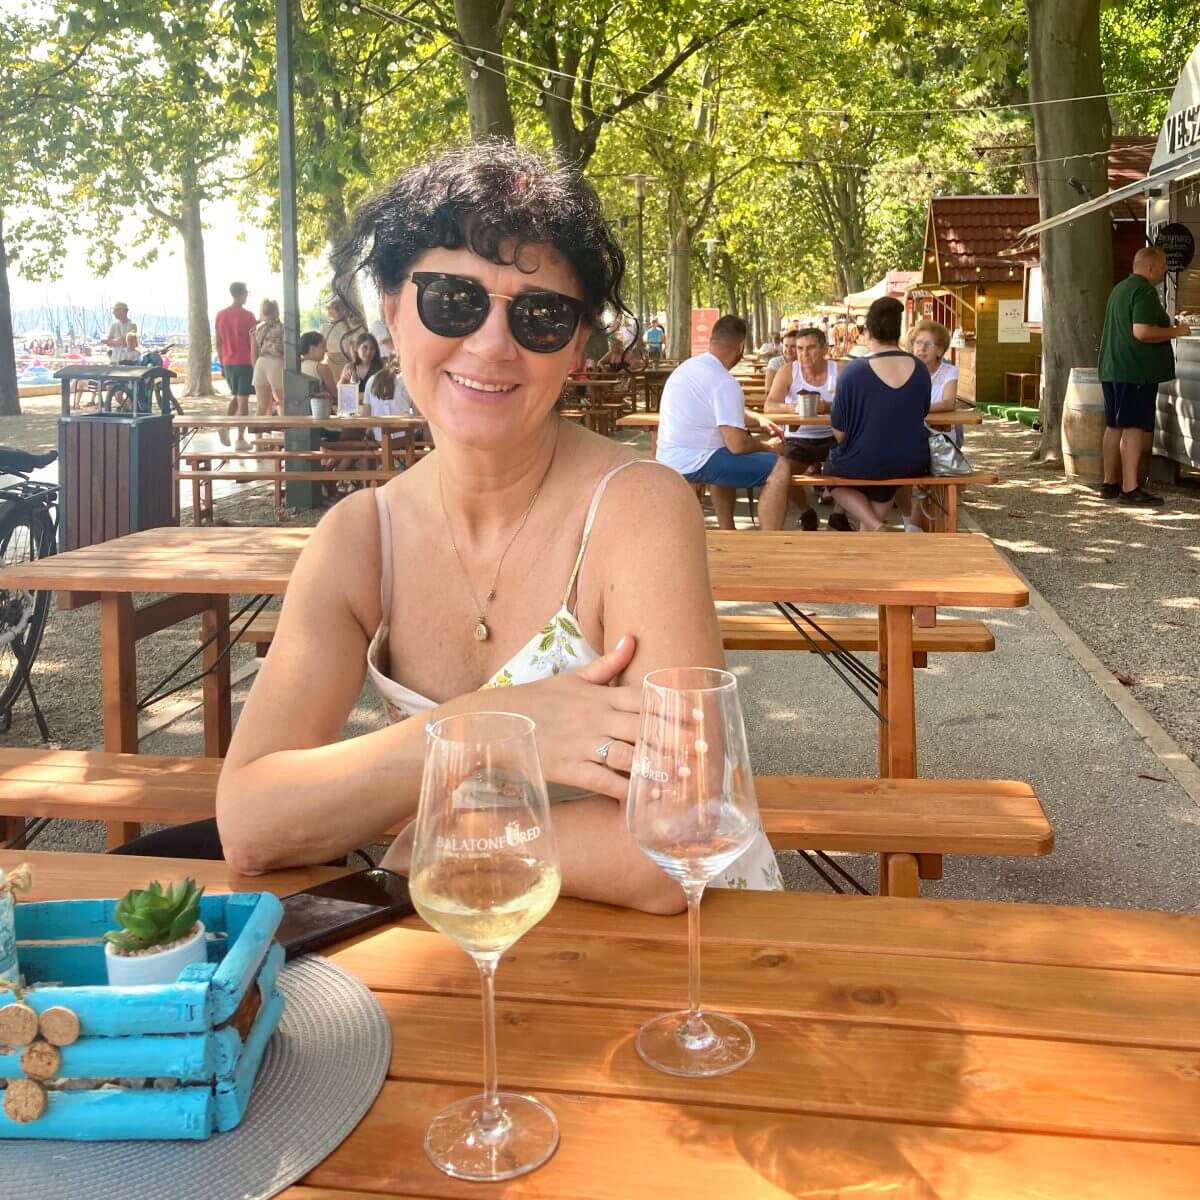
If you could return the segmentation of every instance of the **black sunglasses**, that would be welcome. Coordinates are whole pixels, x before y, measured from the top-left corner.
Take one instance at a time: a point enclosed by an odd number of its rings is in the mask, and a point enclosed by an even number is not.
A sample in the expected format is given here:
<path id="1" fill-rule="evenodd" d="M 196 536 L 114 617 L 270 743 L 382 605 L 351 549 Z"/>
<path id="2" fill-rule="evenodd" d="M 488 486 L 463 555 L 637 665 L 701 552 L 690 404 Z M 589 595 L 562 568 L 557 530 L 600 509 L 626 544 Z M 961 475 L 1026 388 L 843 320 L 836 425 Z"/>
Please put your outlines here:
<path id="1" fill-rule="evenodd" d="M 414 272 L 409 276 L 417 288 L 417 310 L 423 325 L 437 335 L 450 338 L 465 337 L 482 327 L 489 313 L 492 299 L 508 300 L 508 324 L 514 340 L 525 349 L 538 353 L 554 353 L 569 345 L 586 310 L 583 301 L 552 291 L 527 291 L 514 296 L 490 293 L 477 281 L 461 276 L 437 272 Z"/>

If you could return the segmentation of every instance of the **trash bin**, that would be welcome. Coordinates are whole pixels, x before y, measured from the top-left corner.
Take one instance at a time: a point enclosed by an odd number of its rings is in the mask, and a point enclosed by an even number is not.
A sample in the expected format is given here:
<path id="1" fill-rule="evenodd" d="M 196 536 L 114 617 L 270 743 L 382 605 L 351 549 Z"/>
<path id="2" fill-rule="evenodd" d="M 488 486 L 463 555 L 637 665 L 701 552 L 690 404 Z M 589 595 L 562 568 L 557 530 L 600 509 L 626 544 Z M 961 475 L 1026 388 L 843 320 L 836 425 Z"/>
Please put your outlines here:
<path id="1" fill-rule="evenodd" d="M 66 366 L 56 374 L 62 385 L 61 415 L 59 421 L 59 548 L 65 550 L 96 544 L 124 534 L 178 523 L 173 511 L 173 446 L 171 381 L 176 375 L 161 366 Z M 94 396 L 95 407 L 87 411 L 72 408 L 72 397 Z"/>

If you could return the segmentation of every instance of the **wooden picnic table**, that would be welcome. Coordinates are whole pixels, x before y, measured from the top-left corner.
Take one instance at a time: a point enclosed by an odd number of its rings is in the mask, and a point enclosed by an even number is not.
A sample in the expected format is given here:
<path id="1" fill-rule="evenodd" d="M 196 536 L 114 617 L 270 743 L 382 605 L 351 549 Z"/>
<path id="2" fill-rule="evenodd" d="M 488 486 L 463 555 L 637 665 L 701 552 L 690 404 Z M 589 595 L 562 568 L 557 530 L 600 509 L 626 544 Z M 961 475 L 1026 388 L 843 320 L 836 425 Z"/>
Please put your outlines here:
<path id="1" fill-rule="evenodd" d="M 757 1053 L 745 1067 L 724 1077 L 694 1081 L 654 1072 L 635 1054 L 632 1035 L 649 1015 L 682 1005 L 686 990 L 686 921 L 565 899 L 505 956 L 497 975 L 498 1061 L 503 1087 L 534 1093 L 555 1111 L 561 1128 L 560 1149 L 540 1171 L 499 1186 L 455 1182 L 433 1169 L 421 1148 L 426 1123 L 449 1100 L 478 1092 L 483 1074 L 478 972 L 461 950 L 413 917 L 331 948 L 331 960 L 366 984 L 387 1014 L 394 1038 L 386 1083 L 356 1130 L 281 1199 L 623 1200 L 627 1197 L 782 1200 L 787 1197 L 941 1197 L 947 1200 L 1102 1200 L 1193 1196 L 1200 1167 L 1195 1064 L 1200 1047 L 1200 916 L 1046 906 L 712 889 L 704 898 L 702 965 L 704 1003 L 742 1015 L 756 1036 Z M 306 885 L 301 869 L 245 879 L 219 863 L 0 850 L 0 867 L 32 862 L 35 900 L 116 896 L 153 878 L 193 875 L 212 890 L 292 891 Z M 313 868 L 313 880 L 337 873 Z"/>
<path id="2" fill-rule="evenodd" d="M 200 613 L 205 636 L 214 639 L 204 653 L 203 666 L 212 668 L 203 685 L 206 756 L 223 756 L 231 734 L 229 659 L 220 653 L 228 643 L 230 595 L 282 595 L 311 528 L 167 527 L 144 531 L 0 571 L 0 584 L 57 591 L 59 608 L 74 609 L 99 601 L 105 750 L 134 752 L 138 749 L 136 643 L 141 638 Z M 917 773 L 912 644 L 912 619 L 932 625 L 936 607 L 1021 607 L 1028 602 L 1028 590 L 988 539 L 980 535 L 938 534 L 903 536 L 888 534 L 708 532 L 710 574 L 714 600 L 875 605 L 878 611 L 880 674 L 884 678 L 879 739 L 880 775 L 911 778 Z M 135 610 L 133 595 L 146 592 L 169 593 L 165 598 Z"/>
<path id="3" fill-rule="evenodd" d="M 984 416 L 974 409 L 963 408 L 955 410 L 929 413 L 925 421 L 931 428 L 942 429 L 951 427 L 982 424 Z M 620 428 L 649 429 L 651 437 L 651 453 L 656 453 L 661 412 L 632 412 L 618 419 L 616 425 Z M 772 412 L 764 414 L 777 424 L 790 428 L 805 426 L 830 426 L 830 414 L 821 414 L 814 416 L 801 416 L 795 413 Z M 747 407 L 762 411 L 762 403 L 748 403 Z"/>
<path id="4" fill-rule="evenodd" d="M 1028 603 L 1028 589 L 986 536 L 975 534 L 823 533 L 818 537 L 800 532 L 707 532 L 712 592 L 715 600 L 808 604 L 869 604 L 877 607 L 880 688 L 879 765 L 880 776 L 911 778 L 917 775 L 914 679 L 912 648 L 913 624 L 934 625 L 937 607 L 1022 607 Z"/>
<path id="5" fill-rule="evenodd" d="M 341 416 L 333 414 L 327 418 L 317 418 L 310 415 L 297 415 L 264 417 L 254 416 L 190 416 L 174 419 L 173 428 L 175 435 L 175 465 L 178 469 L 178 457 L 181 435 L 186 432 L 195 432 L 201 429 L 230 430 L 243 427 L 252 432 L 269 432 L 292 429 L 349 430 L 365 431 L 380 428 L 388 432 L 402 432 L 420 430 L 426 423 L 425 417 L 418 415 Z M 383 468 L 387 470 L 393 469 L 392 449 L 389 438 L 384 438 L 381 444 Z M 219 447 L 213 451 L 213 458 L 237 458 L 237 452 L 227 447 Z M 406 460 L 411 460 L 411 445 L 414 440 L 410 437 Z"/>

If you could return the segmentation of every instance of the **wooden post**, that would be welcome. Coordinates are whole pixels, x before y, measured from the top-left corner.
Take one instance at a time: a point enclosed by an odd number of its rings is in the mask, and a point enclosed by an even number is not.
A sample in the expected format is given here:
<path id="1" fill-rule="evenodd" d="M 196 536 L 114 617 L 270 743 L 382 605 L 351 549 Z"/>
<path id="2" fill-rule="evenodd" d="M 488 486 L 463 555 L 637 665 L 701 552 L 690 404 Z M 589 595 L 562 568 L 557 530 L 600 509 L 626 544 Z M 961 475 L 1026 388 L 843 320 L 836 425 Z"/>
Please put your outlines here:
<path id="1" fill-rule="evenodd" d="M 210 605 L 201 615 L 201 635 L 206 643 L 201 660 L 206 672 L 203 681 L 204 729 L 205 756 L 213 757 L 225 757 L 231 736 L 231 673 L 229 655 L 220 656 L 229 644 L 229 596 L 213 595 L 209 597 Z"/>
<path id="2" fill-rule="evenodd" d="M 133 598 L 127 593 L 101 593 L 100 601 L 101 678 L 105 749 L 111 752 L 138 753 L 136 641 Z M 139 836 L 141 831 L 139 823 L 107 822 L 105 828 L 106 849 L 111 849 Z"/>

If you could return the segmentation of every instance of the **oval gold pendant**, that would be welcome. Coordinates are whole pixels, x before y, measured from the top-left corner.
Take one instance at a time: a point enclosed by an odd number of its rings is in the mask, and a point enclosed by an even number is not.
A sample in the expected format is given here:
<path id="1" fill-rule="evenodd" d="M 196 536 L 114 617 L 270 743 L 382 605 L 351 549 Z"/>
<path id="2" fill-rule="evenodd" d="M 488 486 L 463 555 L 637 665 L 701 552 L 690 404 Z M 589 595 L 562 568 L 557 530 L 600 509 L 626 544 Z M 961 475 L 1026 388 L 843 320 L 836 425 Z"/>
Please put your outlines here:
<path id="1" fill-rule="evenodd" d="M 474 627 L 474 635 L 476 641 L 483 642 L 489 638 L 489 629 L 481 618 Z"/>

